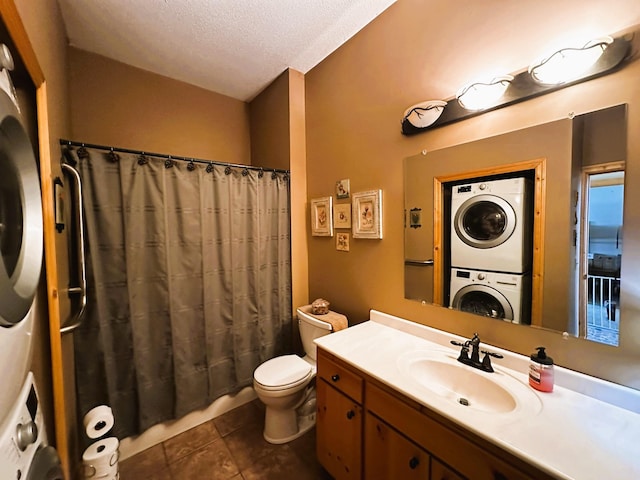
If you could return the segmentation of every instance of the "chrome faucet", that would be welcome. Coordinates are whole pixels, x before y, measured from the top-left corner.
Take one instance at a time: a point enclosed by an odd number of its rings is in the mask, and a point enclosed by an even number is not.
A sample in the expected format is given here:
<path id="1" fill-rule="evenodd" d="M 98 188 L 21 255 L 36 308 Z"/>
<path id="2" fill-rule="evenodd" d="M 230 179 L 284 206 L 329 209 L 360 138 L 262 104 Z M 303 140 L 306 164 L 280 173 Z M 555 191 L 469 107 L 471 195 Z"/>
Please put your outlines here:
<path id="1" fill-rule="evenodd" d="M 491 364 L 491 357 L 498 358 L 503 358 L 503 355 L 483 350 L 480 350 L 480 339 L 478 334 L 474 333 L 473 337 L 463 343 L 452 340 L 450 343 L 461 347 L 460 356 L 456 359 L 462 363 L 489 373 L 494 372 L 494 370 Z M 481 362 L 480 360 L 480 353 L 485 354 Z M 468 353 L 471 348 L 471 354 Z"/>

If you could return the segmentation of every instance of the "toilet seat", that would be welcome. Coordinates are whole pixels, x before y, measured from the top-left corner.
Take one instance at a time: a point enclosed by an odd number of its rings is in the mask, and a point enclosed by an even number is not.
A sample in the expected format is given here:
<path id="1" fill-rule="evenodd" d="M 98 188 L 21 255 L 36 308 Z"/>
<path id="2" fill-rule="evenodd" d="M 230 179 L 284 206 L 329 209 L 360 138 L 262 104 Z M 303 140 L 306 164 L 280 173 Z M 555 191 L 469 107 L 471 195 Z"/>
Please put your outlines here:
<path id="1" fill-rule="evenodd" d="M 275 391 L 289 389 L 303 384 L 308 381 L 313 374 L 311 365 L 296 355 L 284 355 L 269 360 L 259 366 L 254 373 L 254 380 L 262 389 Z"/>

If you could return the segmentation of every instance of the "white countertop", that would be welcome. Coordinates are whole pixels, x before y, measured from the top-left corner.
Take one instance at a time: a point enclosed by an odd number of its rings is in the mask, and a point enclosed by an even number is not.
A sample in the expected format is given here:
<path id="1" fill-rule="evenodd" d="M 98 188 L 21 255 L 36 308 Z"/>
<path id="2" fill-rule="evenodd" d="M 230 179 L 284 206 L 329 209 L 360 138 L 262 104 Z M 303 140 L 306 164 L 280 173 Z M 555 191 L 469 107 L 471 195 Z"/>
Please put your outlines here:
<path id="1" fill-rule="evenodd" d="M 480 346 L 504 355 L 504 359 L 492 360 L 496 373 L 487 373 L 495 382 L 500 382 L 500 376 L 516 379 L 527 401 L 510 413 L 487 413 L 469 408 L 437 395 L 408 375 L 401 361 L 415 354 L 436 350 L 456 355 L 460 352 L 449 344 L 450 340 L 465 341 L 461 337 L 372 310 L 369 321 L 317 339 L 315 344 L 403 394 L 554 476 L 564 479 L 599 479 L 632 480 L 640 479 L 640 392 L 556 366 L 554 391 L 550 393 L 539 392 L 528 386 L 528 357 L 483 344 Z"/>

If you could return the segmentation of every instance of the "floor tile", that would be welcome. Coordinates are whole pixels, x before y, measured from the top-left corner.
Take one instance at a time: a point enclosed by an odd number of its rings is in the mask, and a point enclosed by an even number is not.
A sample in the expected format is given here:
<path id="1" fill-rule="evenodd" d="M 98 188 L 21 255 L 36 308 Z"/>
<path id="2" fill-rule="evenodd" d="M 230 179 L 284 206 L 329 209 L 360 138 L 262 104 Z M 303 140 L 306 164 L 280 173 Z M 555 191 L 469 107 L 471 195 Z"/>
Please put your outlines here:
<path id="1" fill-rule="evenodd" d="M 172 463 L 221 437 L 212 421 L 208 421 L 167 440 L 163 443 L 166 457 L 168 463 Z"/>
<path id="2" fill-rule="evenodd" d="M 316 450 L 316 429 L 314 428 L 297 439 L 289 443 L 290 448 L 308 465 L 311 467 L 319 467 L 320 465 L 317 459 Z"/>
<path id="3" fill-rule="evenodd" d="M 163 477 L 166 467 L 166 459 L 162 445 L 158 444 L 140 453 L 119 463 L 120 476 L 121 480 L 130 480 L 158 478 L 158 479 L 171 478 L 169 477 Z"/>
<path id="4" fill-rule="evenodd" d="M 315 429 L 288 444 L 274 445 L 263 439 L 264 415 L 264 406 L 256 400 L 235 409 L 211 421 L 206 422 L 120 463 L 121 480 L 193 480 L 329 480 L 333 479 L 320 465 L 316 458 Z"/>
<path id="5" fill-rule="evenodd" d="M 288 448 L 279 449 L 272 454 L 263 457 L 255 461 L 250 467 L 242 470 L 243 480 L 281 480 L 285 479 L 308 480 L 319 480 L 318 472 L 311 470 L 292 450 Z"/>
<path id="6" fill-rule="evenodd" d="M 249 402 L 228 412 L 214 419 L 214 422 L 217 429 L 221 436 L 225 436 L 243 426 L 256 423 L 263 423 L 263 415 L 253 402 Z"/>
<path id="7" fill-rule="evenodd" d="M 227 435 L 224 439 L 239 468 L 242 470 L 248 467 L 256 460 L 265 456 L 270 455 L 286 447 L 285 445 L 276 445 L 268 443 L 263 436 L 263 422 L 252 423 L 241 428 Z"/>
<path id="8" fill-rule="evenodd" d="M 227 480 L 237 476 L 240 472 L 229 451 L 225 443 L 222 439 L 217 439 L 200 449 L 184 457 L 169 465 L 169 468 L 174 479 L 197 480 Z"/>

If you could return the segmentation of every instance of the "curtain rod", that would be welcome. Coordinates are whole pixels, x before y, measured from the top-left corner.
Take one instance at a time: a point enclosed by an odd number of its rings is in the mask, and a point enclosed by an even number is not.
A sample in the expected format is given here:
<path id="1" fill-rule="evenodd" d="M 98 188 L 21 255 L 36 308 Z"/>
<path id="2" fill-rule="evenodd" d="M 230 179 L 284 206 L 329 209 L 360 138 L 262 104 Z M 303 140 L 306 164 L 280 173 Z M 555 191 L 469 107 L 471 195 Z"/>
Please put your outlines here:
<path id="1" fill-rule="evenodd" d="M 143 155 L 168 159 L 206 164 L 211 164 L 260 171 L 276 172 L 277 173 L 290 174 L 290 170 L 270 168 L 266 168 L 249 165 L 231 163 L 225 162 L 205 160 L 196 158 L 155 153 L 146 151 L 134 150 L 100 145 L 78 142 L 64 139 L 60 139 L 59 142 L 61 146 L 65 145 L 70 146 L 90 148 L 125 153 Z"/>

